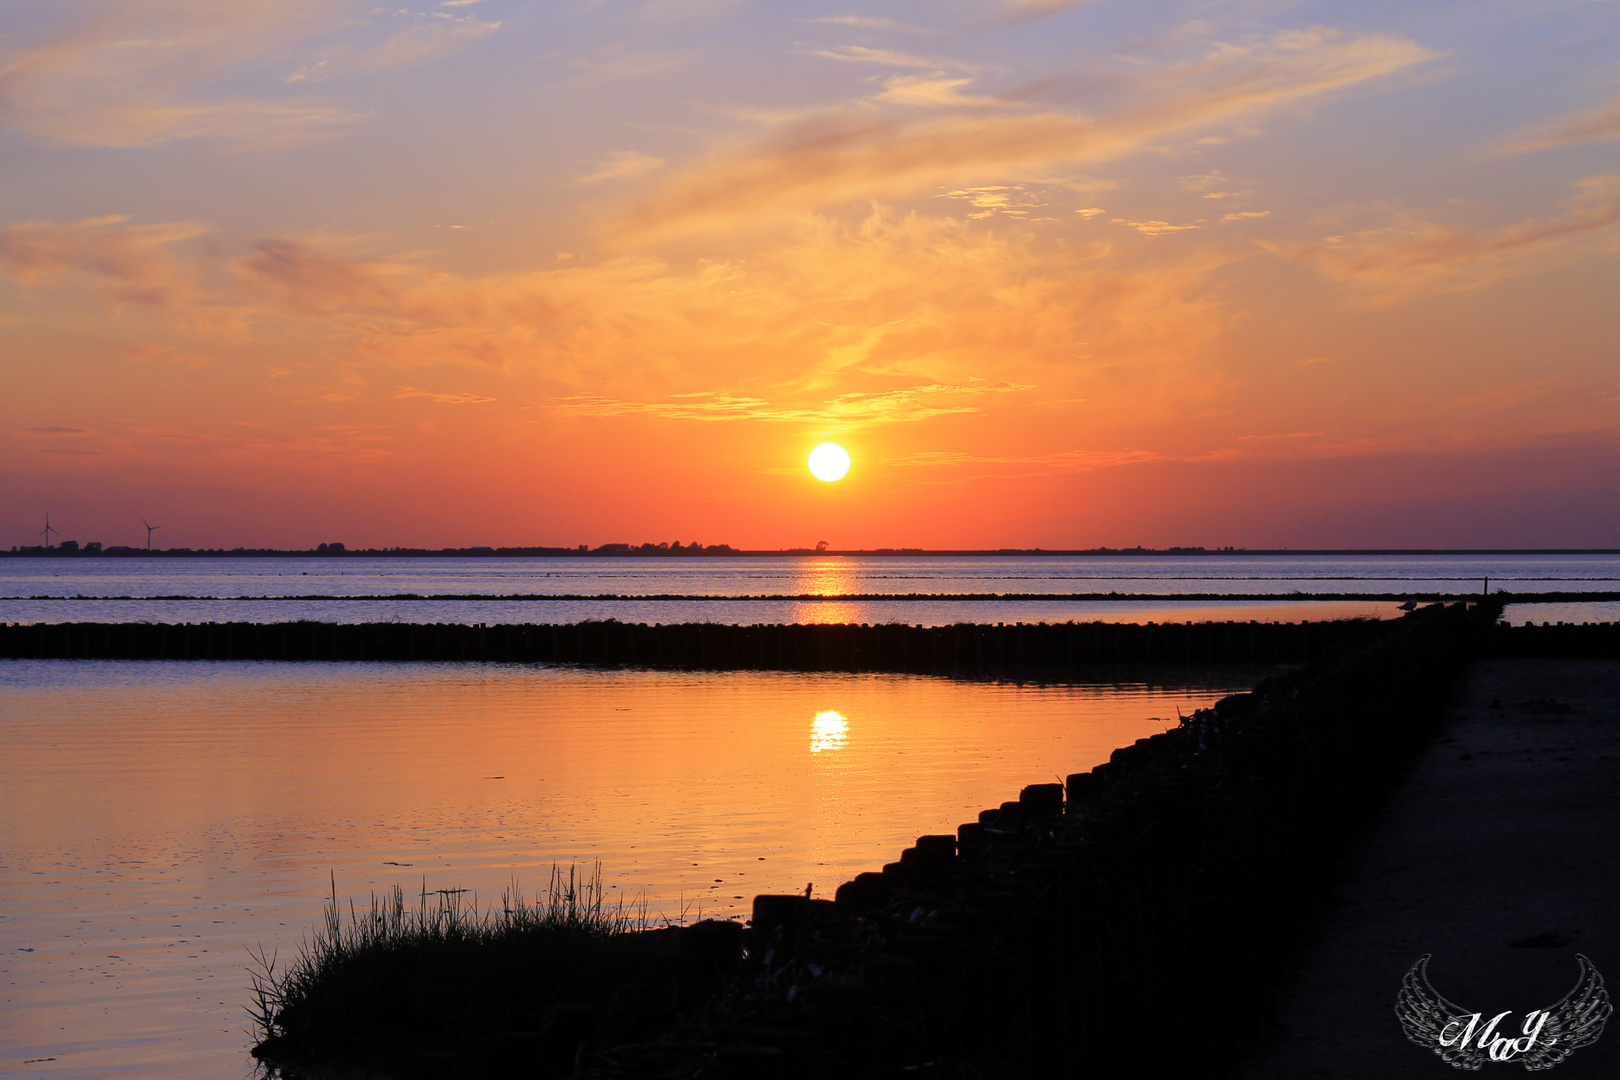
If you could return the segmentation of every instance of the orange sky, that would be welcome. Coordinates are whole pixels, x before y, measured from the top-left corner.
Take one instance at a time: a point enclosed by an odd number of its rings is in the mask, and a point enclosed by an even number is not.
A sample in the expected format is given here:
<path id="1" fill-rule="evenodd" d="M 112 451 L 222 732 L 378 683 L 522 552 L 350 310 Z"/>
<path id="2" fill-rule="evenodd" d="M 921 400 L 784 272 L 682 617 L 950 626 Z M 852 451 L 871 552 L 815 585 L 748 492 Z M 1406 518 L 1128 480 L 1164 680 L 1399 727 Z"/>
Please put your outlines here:
<path id="1" fill-rule="evenodd" d="M 829 540 L 836 546 L 1612 546 L 1620 544 L 1620 274 L 1620 12 L 1605 4 L 1205 4 L 968 0 L 846 6 L 709 0 L 537 4 L 472 0 L 395 11 L 317 0 L 24 2 L 0 14 L 0 545 L 35 543 L 46 511 L 67 538 L 139 544 L 145 515 L 172 546 L 566 544 L 678 539 L 770 548 Z M 803 467 L 810 447 L 832 438 L 855 458 L 847 480 L 821 485 Z"/>

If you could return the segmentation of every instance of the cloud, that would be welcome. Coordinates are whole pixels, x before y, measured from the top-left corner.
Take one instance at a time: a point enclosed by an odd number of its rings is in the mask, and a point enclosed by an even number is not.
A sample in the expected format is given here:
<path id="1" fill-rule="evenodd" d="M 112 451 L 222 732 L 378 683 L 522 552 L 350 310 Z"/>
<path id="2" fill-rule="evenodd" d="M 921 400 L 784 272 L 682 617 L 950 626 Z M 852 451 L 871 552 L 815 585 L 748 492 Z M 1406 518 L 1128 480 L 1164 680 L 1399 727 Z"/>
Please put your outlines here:
<path id="1" fill-rule="evenodd" d="M 1220 220 L 1222 224 L 1228 224 L 1236 221 L 1263 218 L 1270 215 L 1270 210 L 1263 211 L 1243 211 L 1224 214 Z"/>
<path id="2" fill-rule="evenodd" d="M 445 23 L 419 23 L 403 27 L 393 32 L 382 42 L 357 54 L 343 66 L 348 70 L 358 72 L 374 72 L 429 65 L 450 56 L 467 45 L 488 36 L 501 27 L 501 22 L 486 22 L 468 16 Z"/>
<path id="3" fill-rule="evenodd" d="M 579 178 L 576 182 L 580 184 L 589 184 L 611 179 L 628 179 L 662 168 L 667 162 L 663 159 L 654 157 L 632 150 L 615 152 L 593 172 Z"/>
<path id="4" fill-rule="evenodd" d="M 205 355 L 183 352 L 171 346 L 149 346 L 122 347 L 117 352 L 134 362 L 139 363 L 160 362 L 180 366 L 199 368 L 210 366 L 213 362 L 213 358 Z"/>
<path id="5" fill-rule="evenodd" d="M 883 91 L 874 97 L 876 101 L 897 105 L 939 108 L 1004 108 L 1009 104 L 993 97 L 965 95 L 958 91 L 971 84 L 973 79 L 962 77 L 951 77 L 935 74 L 923 76 L 893 76 L 885 82 Z"/>
<path id="6" fill-rule="evenodd" d="M 23 433 L 39 436 L 54 436 L 71 435 L 94 434 L 88 429 L 73 427 L 49 426 L 25 428 Z"/>
<path id="7" fill-rule="evenodd" d="M 1612 239 L 1620 219 L 1620 172 L 1580 180 L 1563 216 L 1529 220 L 1506 227 L 1487 229 L 1448 226 L 1415 220 L 1302 245 L 1261 243 L 1262 247 L 1291 260 L 1313 266 L 1324 276 L 1351 287 L 1368 303 L 1387 304 L 1421 296 L 1481 289 L 1507 278 L 1562 264 Z"/>
<path id="8" fill-rule="evenodd" d="M 984 21 L 991 23 L 1017 23 L 1037 20 L 1058 15 L 1091 2 L 1091 0 L 989 0 L 990 14 Z"/>
<path id="9" fill-rule="evenodd" d="M 808 50 L 805 55 L 848 63 L 864 63 L 901 68 L 972 72 L 978 70 L 973 66 L 961 61 L 936 56 L 926 57 L 888 49 L 878 49 L 855 45 L 846 45 L 829 48 Z"/>
<path id="10" fill-rule="evenodd" d="M 929 190 L 1033 173 L 1060 165 L 1111 160 L 1141 151 L 1155 140 L 1184 135 L 1216 125 L 1250 121 L 1270 111 L 1330 95 L 1418 64 L 1435 55 L 1404 38 L 1387 35 L 1356 35 L 1325 28 L 1281 33 L 1246 45 L 1215 45 L 1194 61 L 1172 66 L 1143 81 L 1137 102 L 1105 118 L 1043 108 L 984 116 L 978 109 L 939 116 L 872 107 L 874 103 L 780 124 L 762 140 L 714 155 L 710 160 L 669 178 L 662 189 L 631 212 L 621 225 L 628 234 L 669 235 L 731 225 L 869 199 L 905 197 Z"/>
<path id="11" fill-rule="evenodd" d="M 630 43 L 616 43 L 570 60 L 570 65 L 588 72 L 599 80 L 614 81 L 646 77 L 670 71 L 685 65 L 692 57 L 692 53 L 643 48 Z"/>
<path id="12" fill-rule="evenodd" d="M 8 234 L 0 269 L 105 291 L 174 279 L 184 284 L 165 299 L 173 321 L 199 323 L 213 311 L 229 312 L 233 321 L 219 331 L 234 354 L 273 341 L 277 352 L 253 374 L 277 377 L 292 401 L 359 401 L 370 385 L 444 404 L 477 404 L 478 395 L 442 394 L 396 372 L 454 363 L 498 370 L 506 377 L 541 379 L 564 414 L 812 423 L 833 428 L 932 421 L 1023 408 L 1027 389 L 1041 387 L 1041 401 L 1085 397 L 1105 409 L 1115 399 L 1164 410 L 1212 393 L 1211 374 L 1198 363 L 1231 322 L 1206 282 L 1233 255 L 1189 250 L 1132 270 L 1117 267 L 1100 244 L 1070 244 L 1055 252 L 1016 221 L 993 231 L 958 218 L 876 209 L 858 223 L 813 216 L 750 247 L 746 259 L 702 259 L 676 265 L 655 258 L 577 259 L 546 269 L 471 277 L 446 272 L 415 256 L 369 255 L 355 250 L 359 241 L 314 237 L 263 238 L 235 256 L 163 245 L 198 228 L 122 222 L 51 228 L 52 245 L 19 244 Z M 130 359 L 174 363 L 182 354 L 133 343 Z M 288 342 L 310 342 L 309 360 L 289 363 Z M 988 357 L 995 357 L 995 380 L 978 378 Z"/>
<path id="13" fill-rule="evenodd" d="M 1145 235 L 1154 236 L 1198 229 L 1202 226 L 1195 224 L 1172 224 L 1161 220 L 1143 221 L 1133 221 L 1117 218 L 1113 218 L 1112 223 L 1126 225 Z"/>
<path id="14" fill-rule="evenodd" d="M 398 399 L 421 398 L 444 404 L 460 405 L 465 404 L 481 404 L 494 402 L 497 398 L 466 393 L 438 393 L 407 386 L 398 388 L 394 395 Z"/>
<path id="15" fill-rule="evenodd" d="M 25 284 L 38 284 L 60 279 L 90 285 L 121 302 L 165 308 L 200 298 L 196 268 L 174 255 L 170 246 L 206 234 L 209 230 L 199 223 L 183 222 L 152 225 L 130 225 L 124 216 L 109 216 L 60 225 L 50 222 L 28 222 L 0 229 L 0 275 Z"/>
<path id="16" fill-rule="evenodd" d="M 711 421 L 748 420 L 843 426 L 919 421 L 945 415 L 979 412 L 978 406 L 947 399 L 1019 392 L 1034 389 L 1028 385 L 1002 383 L 974 385 L 921 385 L 880 392 L 843 393 L 814 405 L 791 406 L 774 403 L 765 399 L 703 392 L 674 395 L 668 400 L 656 402 L 627 401 L 596 395 L 581 395 L 560 399 L 553 409 L 560 414 L 594 416 L 649 415 L 667 419 Z"/>
<path id="17" fill-rule="evenodd" d="M 883 464 L 904 467 L 941 467 L 956 468 L 979 465 L 1037 465 L 1053 471 L 1080 472 L 1131 464 L 1168 460 L 1162 453 L 1142 450 L 1072 450 L 1039 455 L 1019 456 L 990 456 L 948 451 L 921 452 L 885 459 Z"/>
<path id="18" fill-rule="evenodd" d="M 1511 154 L 1520 154 L 1591 142 L 1620 140 L 1620 98 L 1596 109 L 1573 114 L 1520 132 L 1505 143 L 1500 152 Z"/>
<path id="19" fill-rule="evenodd" d="M 939 32 L 930 29 L 899 23 L 892 19 L 884 17 L 874 17 L 849 14 L 815 18 L 807 21 L 814 24 L 837 25 L 870 30 L 888 30 L 914 34 L 935 34 Z"/>
<path id="20" fill-rule="evenodd" d="M 1043 208 L 1047 205 L 1040 197 L 1020 186 L 989 185 L 978 187 L 949 191 L 939 197 L 965 200 L 977 209 L 968 215 L 970 219 L 978 220 L 988 218 L 999 213 L 1012 217 L 1026 217 L 1029 211 Z"/>
<path id="21" fill-rule="evenodd" d="M 308 58 L 280 81 L 295 88 L 343 74 L 372 73 L 431 64 L 492 33 L 501 24 L 447 12 L 397 13 L 395 20 L 355 20 L 348 5 L 317 0 L 104 0 L 54 35 L 29 42 L 0 59 L 0 121 L 37 138 L 76 145 L 149 148 L 180 140 L 205 139 L 261 148 L 333 138 L 369 114 L 328 100 L 293 91 L 246 96 L 220 90 L 220 84 L 256 73 L 268 74 L 299 54 Z M 408 15 L 408 25 L 390 25 Z"/>
<path id="22" fill-rule="evenodd" d="M 275 145 L 329 137 L 362 117 L 360 113 L 309 97 L 249 98 L 208 92 L 207 84 L 255 65 L 262 65 L 296 42 L 342 29 L 345 17 L 337 8 L 311 0 L 237 0 L 225 5 L 195 0 L 114 0 L 90 8 L 95 14 L 49 38 L 17 50 L 0 62 L 0 115 L 6 123 L 36 137 L 69 144 L 123 147 L 154 146 L 177 140 L 208 137 L 242 144 Z"/>

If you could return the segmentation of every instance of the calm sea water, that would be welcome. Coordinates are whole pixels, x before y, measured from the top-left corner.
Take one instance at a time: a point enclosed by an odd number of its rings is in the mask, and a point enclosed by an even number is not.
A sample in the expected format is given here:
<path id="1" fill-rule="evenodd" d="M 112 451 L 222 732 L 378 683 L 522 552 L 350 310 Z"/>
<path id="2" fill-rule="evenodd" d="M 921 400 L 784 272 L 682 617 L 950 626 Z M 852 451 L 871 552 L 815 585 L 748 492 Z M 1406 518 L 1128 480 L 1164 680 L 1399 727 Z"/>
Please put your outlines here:
<path id="1" fill-rule="evenodd" d="M 245 1011 L 249 947 L 293 953 L 317 920 L 330 884 L 363 902 L 371 890 L 466 887 L 491 900 L 512 878 L 538 890 L 554 864 L 601 864 L 611 893 L 646 899 L 655 914 L 740 915 L 758 891 L 830 891 L 859 871 L 876 868 L 921 834 L 951 830 L 1033 782 L 1047 782 L 1105 759 L 1112 749 L 1175 723 L 1175 717 L 1252 683 L 1258 671 L 1104 686 L 1045 687 L 966 683 L 928 677 L 610 672 L 530 666 L 0 661 L 0 1072 L 43 1077 L 237 1077 L 249 1074 Z"/>
<path id="2" fill-rule="evenodd" d="M 235 1077 L 249 1074 L 245 1012 L 248 947 L 293 952 L 317 920 L 329 886 L 363 901 L 372 889 L 466 887 L 491 900 L 514 878 L 538 890 L 555 864 L 602 864 L 610 890 L 671 917 L 742 914 L 754 893 L 835 886 L 892 858 L 919 834 L 949 830 L 1030 783 L 1057 779 L 1257 678 L 1253 671 L 1101 686 L 1032 687 L 895 676 L 601 672 L 530 666 L 0 661 L 0 1072 L 41 1077 Z M 1262 599 L 1299 593 L 1346 594 L 1493 591 L 1611 592 L 1620 578 L 1620 557 L 1206 557 L 1195 558 L 305 559 L 0 559 L 0 620 L 562 622 L 604 617 L 639 622 L 897 622 L 1259 619 L 1280 621 L 1394 614 L 1394 601 Z M 1598 600 L 1509 607 L 1515 621 L 1612 621 L 1620 605 Z"/>
<path id="3" fill-rule="evenodd" d="M 362 558 L 322 559 L 0 559 L 0 621 L 275 621 L 295 619 L 476 623 L 567 622 L 606 618 L 651 623 L 702 621 L 729 623 L 853 622 L 939 625 L 957 622 L 1115 621 L 1285 620 L 1390 615 L 1393 602 L 1244 600 L 1240 597 L 1375 593 L 1492 592 L 1610 592 L 1620 590 L 1620 556 L 1210 556 L 1195 557 L 863 557 L 628 559 Z M 1515 618 L 1592 621 L 1620 618 L 1620 604 L 1593 602 L 1561 606 L 1559 613 L 1514 610 Z M 1131 594 L 1131 599 L 1073 599 L 1076 594 Z"/>

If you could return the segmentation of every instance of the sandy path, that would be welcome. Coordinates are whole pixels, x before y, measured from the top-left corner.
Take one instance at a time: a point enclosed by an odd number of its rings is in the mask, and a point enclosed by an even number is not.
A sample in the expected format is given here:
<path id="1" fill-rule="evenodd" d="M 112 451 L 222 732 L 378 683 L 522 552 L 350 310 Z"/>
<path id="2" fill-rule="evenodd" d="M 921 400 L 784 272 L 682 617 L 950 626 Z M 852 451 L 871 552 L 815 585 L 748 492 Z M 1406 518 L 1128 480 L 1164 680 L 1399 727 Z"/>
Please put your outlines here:
<path id="1" fill-rule="evenodd" d="M 1515 1029 L 1526 1010 L 1551 1006 L 1577 980 L 1576 951 L 1588 955 L 1620 999 L 1620 661 L 1499 660 L 1479 663 L 1472 669 L 1442 736 L 1424 756 L 1381 820 L 1348 860 L 1332 909 L 1279 1009 L 1272 1043 L 1237 1076 L 1247 1080 L 1466 1076 L 1405 1039 L 1392 1013 L 1402 975 L 1423 952 L 1433 953 L 1429 975 L 1440 994 L 1487 1017 L 1510 1008 Z M 1601 1039 L 1543 1075 L 1560 1078 L 1620 1076 L 1620 1017 L 1615 1017 Z M 1527 948 L 1509 944 L 1543 935 L 1568 940 L 1563 947 Z M 1480 1074 L 1523 1074 L 1521 1063 L 1487 1063 Z"/>

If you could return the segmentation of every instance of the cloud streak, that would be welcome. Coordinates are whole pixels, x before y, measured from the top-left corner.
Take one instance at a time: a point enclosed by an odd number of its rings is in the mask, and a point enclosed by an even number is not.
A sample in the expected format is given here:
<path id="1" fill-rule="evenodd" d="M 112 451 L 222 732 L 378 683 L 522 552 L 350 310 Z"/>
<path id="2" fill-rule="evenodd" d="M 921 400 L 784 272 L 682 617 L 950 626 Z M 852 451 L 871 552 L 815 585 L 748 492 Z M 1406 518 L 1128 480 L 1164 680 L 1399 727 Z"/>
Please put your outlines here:
<path id="1" fill-rule="evenodd" d="M 614 153 L 593 172 L 579 178 L 576 182 L 580 184 L 591 184 L 614 179 L 630 179 L 660 169 L 666 164 L 666 160 L 631 150 L 627 150 Z"/>
<path id="2" fill-rule="evenodd" d="M 1620 222 L 1620 172 L 1582 179 L 1562 216 L 1529 220 L 1501 228 L 1471 228 L 1416 221 L 1329 238 L 1309 245 L 1260 244 L 1269 251 L 1311 266 L 1328 278 L 1352 288 L 1365 303 L 1390 304 L 1422 296 L 1478 290 L 1505 279 L 1564 262 L 1612 239 Z"/>
<path id="3" fill-rule="evenodd" d="M 987 116 L 975 109 L 937 118 L 862 106 L 788 123 L 757 143 L 717 154 L 709 161 L 671 178 L 662 191 L 629 213 L 622 227 L 632 235 L 671 235 L 876 198 L 902 198 L 942 186 L 956 186 L 993 176 L 1002 178 L 1068 164 L 1104 162 L 1142 151 L 1152 142 L 1257 117 L 1383 78 L 1431 58 L 1434 54 L 1402 37 L 1316 29 L 1280 33 L 1250 44 L 1212 46 L 1202 57 L 1147 80 L 1136 104 L 1104 117 L 1041 108 Z"/>
<path id="4" fill-rule="evenodd" d="M 92 6 L 92 15 L 0 57 L 0 121 L 36 138 L 71 145 L 111 147 L 155 147 L 182 140 L 207 139 L 244 146 L 273 147 L 331 139 L 369 114 L 298 90 L 341 73 L 373 73 L 434 63 L 493 32 L 501 24 L 442 12 L 424 13 L 412 24 L 390 28 L 378 21 L 383 38 L 369 45 L 351 45 L 347 39 L 365 37 L 370 27 L 345 4 L 305 0 L 234 0 L 226 4 L 198 0 L 111 0 Z M 245 75 L 265 75 L 301 52 L 310 58 L 280 82 L 295 88 L 282 95 L 230 93 L 220 87 Z"/>
<path id="5" fill-rule="evenodd" d="M 207 226 L 191 222 L 131 226 L 126 217 L 116 215 L 65 224 L 32 221 L 0 229 L 0 276 L 29 285 L 65 280 L 93 287 L 120 302 L 168 309 L 201 297 L 196 268 L 174 254 L 171 246 L 209 233 Z"/>
<path id="6" fill-rule="evenodd" d="M 843 428 L 878 423 L 914 422 L 947 415 L 979 412 L 979 406 L 959 402 L 951 403 L 946 399 L 1030 391 L 1032 385 L 1004 384 L 920 385 L 882 392 L 841 394 L 814 406 L 784 406 L 758 397 L 741 397 L 712 392 L 687 393 L 659 402 L 628 401 L 594 395 L 580 395 L 561 399 L 552 407 L 560 415 L 603 416 L 645 415 L 674 420 L 720 421 L 740 420 L 803 423 Z"/>
<path id="7" fill-rule="evenodd" d="M 1561 118 L 1522 132 L 1506 142 L 1501 151 L 1508 154 L 1522 154 L 1593 142 L 1620 140 L 1620 98 L 1601 107 Z"/>
<path id="8" fill-rule="evenodd" d="M 1017 456 L 980 455 L 951 451 L 928 451 L 884 459 L 884 465 L 903 467 L 946 468 L 992 465 L 1040 466 L 1047 470 L 1063 472 L 1083 472 L 1126 465 L 1169 460 L 1165 455 L 1154 451 L 1140 450 L 1071 450 L 1039 455 Z"/>

